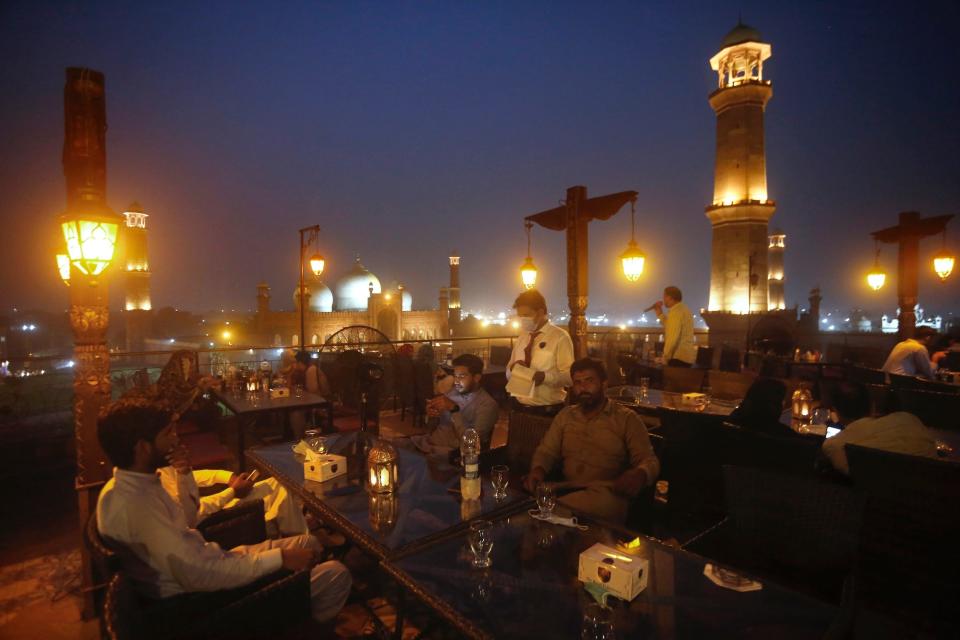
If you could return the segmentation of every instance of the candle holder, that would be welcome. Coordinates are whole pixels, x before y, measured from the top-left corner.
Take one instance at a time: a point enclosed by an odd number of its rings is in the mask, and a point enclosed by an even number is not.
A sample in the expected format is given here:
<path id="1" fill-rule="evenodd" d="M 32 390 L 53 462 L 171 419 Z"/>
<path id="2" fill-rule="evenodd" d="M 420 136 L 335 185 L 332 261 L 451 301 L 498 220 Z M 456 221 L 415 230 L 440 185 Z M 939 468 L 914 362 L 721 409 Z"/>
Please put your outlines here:
<path id="1" fill-rule="evenodd" d="M 812 417 L 812 406 L 813 400 L 811 392 L 807 389 L 805 385 L 801 385 L 796 389 L 792 395 L 792 419 L 795 425 L 799 426 L 804 425 L 809 425 Z"/>
<path id="2" fill-rule="evenodd" d="M 371 493 L 392 493 L 396 491 L 398 480 L 398 456 L 395 448 L 387 442 L 378 440 L 370 450 L 367 457 L 368 467 L 368 487 Z"/>

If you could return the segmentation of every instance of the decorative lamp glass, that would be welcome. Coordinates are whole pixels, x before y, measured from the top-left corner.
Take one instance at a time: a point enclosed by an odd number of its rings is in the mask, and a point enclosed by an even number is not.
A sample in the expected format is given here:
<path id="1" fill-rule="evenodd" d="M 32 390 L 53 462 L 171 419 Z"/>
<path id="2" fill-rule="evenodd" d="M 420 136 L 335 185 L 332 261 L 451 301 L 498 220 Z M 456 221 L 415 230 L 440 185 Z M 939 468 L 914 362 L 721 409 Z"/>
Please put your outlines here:
<path id="1" fill-rule="evenodd" d="M 524 262 L 520 269 L 522 283 L 525 289 L 532 289 L 535 287 L 538 273 L 537 269 L 529 255 Z"/>
<path id="2" fill-rule="evenodd" d="M 883 287 L 885 283 L 886 275 L 882 270 L 876 268 L 867 274 L 866 279 L 869 286 L 876 291 Z"/>
<path id="3" fill-rule="evenodd" d="M 628 281 L 635 282 L 639 279 L 643 272 L 645 260 L 645 255 L 638 247 L 634 240 L 630 240 L 627 248 L 620 256 L 623 272 Z"/>
<path id="4" fill-rule="evenodd" d="M 58 254 L 56 257 L 59 274 L 64 283 L 68 286 L 70 285 L 71 269 L 70 258 L 65 254 Z"/>
<path id="5" fill-rule="evenodd" d="M 314 275 L 318 277 L 323 273 L 325 266 L 325 259 L 321 255 L 317 253 L 310 257 L 309 262 L 311 270 Z"/>
<path id="6" fill-rule="evenodd" d="M 61 227 L 67 250 L 67 254 L 72 265 L 86 275 L 97 276 L 104 272 L 113 259 L 118 237 L 119 223 L 122 218 L 103 206 L 91 205 L 90 210 L 68 213 L 61 217 Z"/>
<path id="7" fill-rule="evenodd" d="M 799 424 L 809 424 L 812 416 L 812 407 L 813 399 L 810 391 L 803 384 L 792 393 L 792 417 L 795 422 Z"/>
<path id="8" fill-rule="evenodd" d="M 398 457 L 395 448 L 385 441 L 378 440 L 368 453 L 368 488 L 373 493 L 391 493 L 396 491 L 398 480 Z"/>
<path id="9" fill-rule="evenodd" d="M 395 493 L 369 493 L 368 504 L 369 520 L 374 531 L 383 535 L 389 534 L 393 529 L 396 523 L 398 515 L 398 499 Z"/>
<path id="10" fill-rule="evenodd" d="M 944 281 L 949 277 L 953 270 L 955 262 L 955 257 L 944 249 L 936 254 L 933 260 L 933 264 L 934 270 L 940 279 Z"/>

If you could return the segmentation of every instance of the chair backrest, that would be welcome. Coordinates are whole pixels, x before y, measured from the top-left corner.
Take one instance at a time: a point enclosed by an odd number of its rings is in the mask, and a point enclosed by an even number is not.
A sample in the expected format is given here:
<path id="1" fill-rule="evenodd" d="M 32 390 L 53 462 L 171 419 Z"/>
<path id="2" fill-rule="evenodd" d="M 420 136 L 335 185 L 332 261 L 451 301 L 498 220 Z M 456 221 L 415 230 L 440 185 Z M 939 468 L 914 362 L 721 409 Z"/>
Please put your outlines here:
<path id="1" fill-rule="evenodd" d="M 894 388 L 893 392 L 896 399 L 898 409 L 915 415 L 928 427 L 955 431 L 960 429 L 960 395 L 952 393 L 943 393 L 903 388 Z"/>
<path id="2" fill-rule="evenodd" d="M 140 604 L 131 581 L 122 571 L 113 575 L 108 585 L 106 593 L 101 621 L 102 636 L 110 640 L 132 640 L 143 636 L 143 628 Z"/>
<path id="3" fill-rule="evenodd" d="M 780 473 L 773 470 L 724 465 L 723 474 L 730 537 L 750 565 L 757 568 L 790 567 L 809 575 L 832 571 L 842 578 L 853 566 L 865 501 L 863 495 L 844 485 L 825 481 L 812 474 L 805 477 Z"/>
<path id="4" fill-rule="evenodd" d="M 492 366 L 506 366 L 509 362 L 510 357 L 512 352 L 512 348 L 508 346 L 498 345 L 494 345 L 490 347 L 489 356 L 489 364 Z"/>
<path id="5" fill-rule="evenodd" d="M 706 370 L 702 369 L 683 367 L 672 367 L 668 366 L 663 368 L 663 387 L 665 391 L 680 392 L 699 392 L 702 386 Z"/>
<path id="6" fill-rule="evenodd" d="M 710 369 L 712 366 L 714 351 L 713 347 L 703 346 L 698 346 L 695 365 L 697 368 Z"/>
<path id="7" fill-rule="evenodd" d="M 714 438 L 714 455 L 725 464 L 748 468 L 757 468 L 795 475 L 813 475 L 815 471 L 815 462 L 820 451 L 821 439 L 815 437 L 781 436 L 768 435 L 740 427 L 730 423 L 724 423 L 720 436 Z"/>
<path id="8" fill-rule="evenodd" d="M 892 389 L 889 385 L 868 384 L 866 387 L 871 399 L 871 410 L 873 416 L 885 415 L 895 410 L 895 400 Z"/>
<path id="9" fill-rule="evenodd" d="M 506 449 L 507 463 L 511 468 L 520 474 L 526 474 L 529 470 L 533 455 L 553 421 L 552 417 L 539 416 L 517 411 L 511 411 L 509 417 Z"/>
<path id="10" fill-rule="evenodd" d="M 924 391 L 957 394 L 960 390 L 960 386 L 928 380 L 918 377 L 890 373 L 889 375 L 891 383 L 894 389 L 912 389 Z"/>
<path id="11" fill-rule="evenodd" d="M 411 357 L 402 355 L 394 355 L 394 389 L 404 406 L 409 406 L 413 403 L 415 396 L 415 387 L 413 359 Z"/>
<path id="12" fill-rule="evenodd" d="M 756 378 L 755 374 L 744 372 L 737 373 L 725 371 L 711 371 L 708 378 L 708 382 L 712 396 L 722 399 L 731 400 L 739 400 L 745 397 L 747 391 Z"/>
<path id="13" fill-rule="evenodd" d="M 847 369 L 847 379 L 852 382 L 858 382 L 863 384 L 886 385 L 886 373 L 879 369 L 875 369 L 857 365 L 849 365 Z"/>
<path id="14" fill-rule="evenodd" d="M 719 369 L 723 371 L 739 372 L 741 368 L 740 350 L 730 347 L 723 347 L 720 352 Z"/>
<path id="15" fill-rule="evenodd" d="M 854 486 L 867 494 L 868 500 L 863 522 L 856 579 L 857 599 L 871 608 L 915 623 L 918 629 L 938 633 L 942 630 L 955 629 L 955 608 L 960 596 L 960 548 L 957 544 L 960 534 L 960 464 L 847 444 L 845 449 Z"/>

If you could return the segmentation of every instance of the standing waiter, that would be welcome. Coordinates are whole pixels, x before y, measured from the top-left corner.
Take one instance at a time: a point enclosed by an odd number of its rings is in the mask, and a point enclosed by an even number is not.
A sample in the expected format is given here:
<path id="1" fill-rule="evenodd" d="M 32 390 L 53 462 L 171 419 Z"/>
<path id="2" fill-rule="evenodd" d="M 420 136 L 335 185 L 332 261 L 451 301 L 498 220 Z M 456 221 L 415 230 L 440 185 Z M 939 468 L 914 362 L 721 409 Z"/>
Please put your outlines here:
<path id="1" fill-rule="evenodd" d="M 653 306 L 656 311 L 658 319 L 664 326 L 664 346 L 662 358 L 664 363 L 669 366 L 690 367 L 696 362 L 697 348 L 695 342 L 692 313 L 682 301 L 682 292 L 675 286 L 669 286 L 664 289 L 663 301 L 657 301 Z M 664 315 L 662 309 L 665 305 L 670 313 Z"/>
<path id="2" fill-rule="evenodd" d="M 520 334 L 514 346 L 506 373 L 509 381 L 513 370 L 519 364 L 534 370 L 532 395 L 514 395 L 515 408 L 524 412 L 547 416 L 553 416 L 563 408 L 566 395 L 566 388 L 572 385 L 570 368 L 574 360 L 573 345 L 568 333 L 548 321 L 546 301 L 542 294 L 532 289 L 519 294 L 513 305 L 520 323 Z"/>

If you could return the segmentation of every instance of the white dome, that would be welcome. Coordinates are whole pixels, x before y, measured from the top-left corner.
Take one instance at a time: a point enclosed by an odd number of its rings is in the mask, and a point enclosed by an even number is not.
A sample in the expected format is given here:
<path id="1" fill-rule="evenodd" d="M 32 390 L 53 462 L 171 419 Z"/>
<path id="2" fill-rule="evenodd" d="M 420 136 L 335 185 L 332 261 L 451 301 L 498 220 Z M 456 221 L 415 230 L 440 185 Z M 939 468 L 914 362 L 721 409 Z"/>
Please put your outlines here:
<path id="1" fill-rule="evenodd" d="M 336 301 L 336 307 L 338 311 L 351 310 L 367 310 L 371 286 L 374 293 L 381 293 L 381 285 L 379 279 L 362 265 L 358 256 L 354 267 L 335 284 Z"/>
<path id="2" fill-rule="evenodd" d="M 316 278 L 311 279 L 313 280 L 305 283 L 306 292 L 309 296 L 308 305 L 308 310 L 314 312 L 331 312 L 333 309 L 333 295 L 331 291 L 323 282 Z M 294 307 L 295 311 L 300 309 L 300 301 L 297 288 L 293 291 Z"/>

